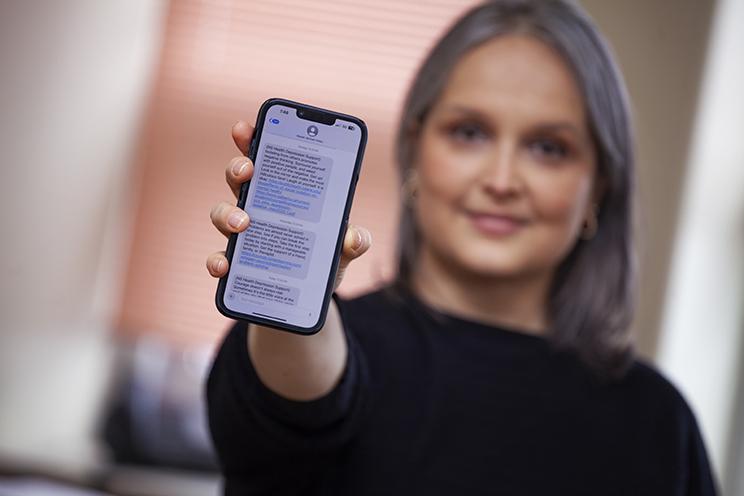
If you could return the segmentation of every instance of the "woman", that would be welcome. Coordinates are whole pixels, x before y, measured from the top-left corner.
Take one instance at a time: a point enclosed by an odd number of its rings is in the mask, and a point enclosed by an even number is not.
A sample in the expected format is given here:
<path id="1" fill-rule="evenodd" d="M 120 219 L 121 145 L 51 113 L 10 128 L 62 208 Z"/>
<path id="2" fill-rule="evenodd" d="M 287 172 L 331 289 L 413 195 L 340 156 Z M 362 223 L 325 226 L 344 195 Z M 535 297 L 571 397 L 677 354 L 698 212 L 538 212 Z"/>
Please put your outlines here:
<path id="1" fill-rule="evenodd" d="M 416 76 L 404 108 L 397 145 L 404 195 L 397 279 L 389 286 L 350 301 L 334 298 L 324 330 L 308 338 L 238 322 L 223 343 L 210 376 L 207 390 L 212 433 L 230 494 L 626 494 L 681 495 L 716 494 L 706 454 L 693 414 L 676 389 L 651 367 L 634 358 L 628 335 L 634 296 L 634 259 L 632 247 L 633 147 L 624 86 L 604 42 L 586 15 L 567 2 L 515 0 L 486 3 L 466 13 L 435 46 Z M 226 235 L 251 227 L 244 211 L 223 202 L 212 210 L 213 224 Z M 345 237 L 342 268 L 370 247 L 369 232 L 352 226 Z M 235 194 L 252 173 L 252 164 L 241 156 L 230 163 L 226 178 Z M 210 273 L 218 278 L 228 271 L 224 253 L 216 253 L 206 261 Z M 241 121 L 232 130 L 237 145 L 244 153 L 253 129 Z"/>

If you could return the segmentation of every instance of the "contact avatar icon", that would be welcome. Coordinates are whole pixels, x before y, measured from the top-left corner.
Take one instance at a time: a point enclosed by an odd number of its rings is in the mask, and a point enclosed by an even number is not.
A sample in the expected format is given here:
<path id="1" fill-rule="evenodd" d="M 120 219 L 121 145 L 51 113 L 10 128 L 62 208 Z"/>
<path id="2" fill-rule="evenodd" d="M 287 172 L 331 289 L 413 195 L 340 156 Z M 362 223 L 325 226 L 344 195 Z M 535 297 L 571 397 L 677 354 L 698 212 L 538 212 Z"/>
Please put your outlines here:
<path id="1" fill-rule="evenodd" d="M 307 134 L 312 137 L 314 137 L 318 134 L 318 130 L 317 126 L 313 125 L 310 125 L 307 129 Z"/>

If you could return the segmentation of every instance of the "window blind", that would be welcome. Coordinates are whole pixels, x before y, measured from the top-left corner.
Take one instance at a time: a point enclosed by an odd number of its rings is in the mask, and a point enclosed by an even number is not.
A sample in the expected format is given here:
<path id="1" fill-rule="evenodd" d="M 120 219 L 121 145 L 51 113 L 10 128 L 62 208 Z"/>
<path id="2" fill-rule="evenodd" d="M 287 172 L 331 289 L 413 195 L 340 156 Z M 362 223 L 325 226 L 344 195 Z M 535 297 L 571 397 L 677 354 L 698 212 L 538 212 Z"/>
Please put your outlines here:
<path id="1" fill-rule="evenodd" d="M 212 205 L 223 199 L 233 201 L 222 174 L 229 159 L 239 153 L 232 143 L 229 130 L 237 118 L 253 122 L 260 103 L 271 97 L 284 97 L 357 115 L 366 121 L 371 132 L 350 222 L 366 226 L 373 233 L 373 249 L 350 267 L 340 292 L 347 295 L 358 293 L 392 275 L 398 196 L 397 177 L 392 155 L 392 142 L 400 109 L 409 82 L 427 49 L 450 23 L 474 1 L 321 0 L 312 2 L 293 0 L 251 1 L 223 0 L 181 0 L 169 5 L 161 57 L 134 166 L 137 182 L 137 209 L 118 327 L 123 334 L 156 333 L 175 342 L 216 341 L 229 323 L 214 307 L 215 280 L 204 270 L 207 254 L 225 248 L 226 240 L 212 228 L 208 215 Z"/>

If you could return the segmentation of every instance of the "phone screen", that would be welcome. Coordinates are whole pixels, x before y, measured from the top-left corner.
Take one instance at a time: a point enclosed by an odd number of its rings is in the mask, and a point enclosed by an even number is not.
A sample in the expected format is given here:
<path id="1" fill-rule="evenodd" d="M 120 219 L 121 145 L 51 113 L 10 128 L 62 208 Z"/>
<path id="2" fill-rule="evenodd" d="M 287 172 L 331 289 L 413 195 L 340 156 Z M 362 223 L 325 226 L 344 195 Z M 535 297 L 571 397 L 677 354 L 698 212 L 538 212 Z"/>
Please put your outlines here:
<path id="1" fill-rule="evenodd" d="M 250 182 L 243 207 L 250 217 L 249 227 L 237 236 L 224 291 L 223 303 L 230 311 L 283 325 L 307 329 L 317 325 L 328 293 L 329 276 L 333 267 L 349 198 L 358 169 L 357 158 L 362 151 L 364 134 L 358 122 L 326 115 L 323 122 L 299 117 L 297 107 L 274 103 L 262 112 L 262 123 L 258 125 L 253 177 Z M 307 113 L 300 107 L 301 116 Z"/>

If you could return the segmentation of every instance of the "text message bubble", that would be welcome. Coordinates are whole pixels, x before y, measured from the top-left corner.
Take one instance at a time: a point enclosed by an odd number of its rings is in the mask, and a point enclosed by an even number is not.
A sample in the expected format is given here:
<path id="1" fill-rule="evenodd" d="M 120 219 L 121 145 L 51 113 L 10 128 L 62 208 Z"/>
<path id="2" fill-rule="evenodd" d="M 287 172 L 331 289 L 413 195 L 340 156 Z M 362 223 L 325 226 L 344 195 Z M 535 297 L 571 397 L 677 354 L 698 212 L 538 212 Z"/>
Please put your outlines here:
<path id="1" fill-rule="evenodd" d="M 292 305 L 297 305 L 297 301 L 299 294 L 299 289 L 297 288 L 280 285 L 272 282 L 259 280 L 250 278 L 240 275 L 235 278 L 233 285 L 233 293 L 241 294 L 283 304 Z M 228 294 L 229 299 L 234 296 Z"/>
<path id="2" fill-rule="evenodd" d="M 305 278 L 309 267 L 309 257 L 315 242 L 315 233 L 291 227 L 254 219 L 250 224 L 243 238 L 239 262 L 244 265 L 298 278 Z"/>
<path id="3" fill-rule="evenodd" d="M 303 151 L 284 148 L 268 143 L 263 150 L 262 163 L 255 178 L 254 191 L 251 205 L 254 207 L 314 222 L 319 221 L 333 161 L 330 157 L 314 155 Z"/>

